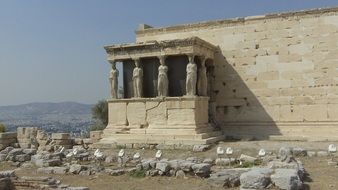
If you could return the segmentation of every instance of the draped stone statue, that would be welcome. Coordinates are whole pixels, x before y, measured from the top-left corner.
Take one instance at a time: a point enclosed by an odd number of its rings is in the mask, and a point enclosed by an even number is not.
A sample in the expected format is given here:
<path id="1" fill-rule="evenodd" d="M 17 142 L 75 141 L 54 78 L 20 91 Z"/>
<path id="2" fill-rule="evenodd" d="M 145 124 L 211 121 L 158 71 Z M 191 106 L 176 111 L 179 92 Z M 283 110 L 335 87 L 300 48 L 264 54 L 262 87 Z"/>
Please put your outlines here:
<path id="1" fill-rule="evenodd" d="M 205 62 L 206 59 L 204 58 L 202 58 L 201 64 L 201 68 L 199 69 L 198 76 L 198 80 L 197 84 L 198 90 L 198 95 L 201 96 L 207 96 L 207 85 L 208 81 L 207 80 L 207 76 Z"/>
<path id="2" fill-rule="evenodd" d="M 135 66 L 136 66 L 133 71 L 133 83 L 134 97 L 138 98 L 142 97 L 143 93 L 143 71 L 140 67 L 139 59 L 136 59 L 135 62 Z"/>
<path id="3" fill-rule="evenodd" d="M 197 66 L 194 62 L 193 58 L 195 57 L 193 56 L 189 56 L 189 62 L 186 68 L 187 75 L 186 80 L 186 95 L 190 96 L 194 96 L 196 95 L 196 91 L 197 75 Z"/>
<path id="4" fill-rule="evenodd" d="M 165 64 L 165 57 L 160 57 L 160 65 L 158 69 L 158 96 L 162 97 L 166 97 L 168 94 L 168 75 L 167 77 L 168 68 Z"/>
<path id="5" fill-rule="evenodd" d="M 116 63 L 114 62 L 112 62 L 112 68 L 110 72 L 109 78 L 111 90 L 111 98 L 116 99 L 118 98 L 118 80 L 119 72 L 116 68 Z"/>

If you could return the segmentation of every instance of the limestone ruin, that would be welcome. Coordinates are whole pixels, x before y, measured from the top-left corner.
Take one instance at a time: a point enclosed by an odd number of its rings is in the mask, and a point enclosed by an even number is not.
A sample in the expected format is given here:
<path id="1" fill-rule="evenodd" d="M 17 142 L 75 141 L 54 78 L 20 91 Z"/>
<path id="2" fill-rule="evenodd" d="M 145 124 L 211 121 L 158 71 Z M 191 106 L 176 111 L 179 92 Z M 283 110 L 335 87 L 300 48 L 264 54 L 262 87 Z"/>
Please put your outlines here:
<path id="1" fill-rule="evenodd" d="M 254 143 L 248 152 L 249 146 L 237 145 L 245 142 L 237 142 L 232 144 L 238 146 L 232 148 L 229 143 L 219 143 L 217 148 L 210 145 L 194 145 L 192 152 L 208 151 L 206 155 L 191 155 L 190 151 L 175 150 L 174 154 L 171 150 L 161 150 L 158 145 L 152 149 L 119 149 L 108 149 L 104 150 L 94 149 L 89 141 L 96 142 L 100 140 L 101 131 L 91 132 L 90 139 L 71 138 L 70 133 L 54 133 L 50 135 L 34 127 L 18 128 L 18 133 L 2 133 L 1 138 L 0 163 L 10 166 L 12 170 L 0 172 L 0 189 L 90 189 L 86 187 L 71 187 L 52 177 L 49 175 L 66 175 L 93 176 L 93 179 L 103 175 L 119 176 L 127 174 L 131 176 L 145 177 L 162 176 L 188 179 L 190 177 L 206 178 L 205 182 L 213 187 L 226 188 L 239 187 L 243 189 L 268 189 L 272 188 L 287 189 L 302 189 L 308 174 L 305 169 L 301 160 L 304 157 L 317 157 L 326 160 L 329 166 L 337 166 L 337 148 L 335 144 L 331 144 L 327 147 L 328 142 L 322 143 L 307 143 L 306 148 L 295 146 L 287 146 L 277 147 L 288 143 L 275 142 L 275 145 L 269 146 L 272 142 L 266 140 L 264 144 Z M 41 175 L 47 175 L 50 177 L 16 175 L 14 171 L 26 170 Z M 28 136 L 30 140 L 18 140 Z M 265 146 L 268 149 L 257 149 Z M 296 142 L 289 143 L 296 146 Z M 9 147 L 8 142 L 12 142 Z M 29 142 L 38 142 L 37 144 Z"/>
<path id="2" fill-rule="evenodd" d="M 209 120 L 209 101 L 211 101 L 211 96 L 206 96 L 207 86 L 207 74 L 206 70 L 212 70 L 214 66 L 213 61 L 217 47 L 197 37 L 157 42 L 148 42 L 140 44 L 116 45 L 105 47 L 110 56 L 109 60 L 113 65 L 117 62 L 123 62 L 124 98 L 120 99 L 113 98 L 109 100 L 109 123 L 102 136 L 103 138 L 96 144 L 117 145 L 127 145 L 131 147 L 142 144 L 160 144 L 178 146 L 183 145 L 208 144 L 223 139 L 222 132 L 214 128 Z M 198 74 L 204 77 L 197 77 Z"/>
<path id="3" fill-rule="evenodd" d="M 240 18 L 160 28 L 154 28 L 143 24 L 136 32 L 136 43 L 105 46 L 109 62 L 113 65 L 109 77 L 111 88 L 111 99 L 109 99 L 109 122 L 105 131 L 91 131 L 89 139 L 73 138 L 67 133 L 54 133 L 50 135 L 35 127 L 18 128 L 17 133 L 10 132 L 0 133 L 0 161 L 13 167 L 18 167 L 18 171 L 25 169 L 44 175 L 60 175 L 99 176 L 106 175 L 117 176 L 127 174 L 140 177 L 151 176 L 173 177 L 177 178 L 196 177 L 206 178 L 205 182 L 218 188 L 263 189 L 300 189 L 307 188 L 308 182 L 312 182 L 301 161 L 302 157 L 318 157 L 315 162 L 327 161 L 327 165 L 333 168 L 337 167 L 337 145 L 325 142 L 321 144 L 308 142 L 307 148 L 285 145 L 277 149 L 270 140 L 262 144 L 249 142 L 236 142 L 231 145 L 247 143 L 236 147 L 230 146 L 231 142 L 219 143 L 217 149 L 208 144 L 227 138 L 241 138 L 337 141 L 338 119 L 338 53 L 338 8 L 323 9 Z M 90 189 L 87 187 L 71 187 L 52 177 L 17 176 L 14 170 L 0 171 L 0 189 Z M 124 97 L 118 97 L 118 74 L 123 76 Z M 172 151 L 162 150 L 168 148 L 191 148 L 190 151 Z M 191 152 L 209 151 L 203 156 L 191 156 Z M 257 153 L 248 152 L 249 144 L 255 144 Z M 116 63 L 122 63 L 124 69 L 119 72 Z M 105 150 L 92 149 L 99 146 L 109 148 Z M 320 173 L 326 175 L 326 170 L 321 168 Z M 334 184 L 324 184 L 333 189 Z M 288 144 L 283 141 L 277 145 Z M 150 157 L 147 151 L 152 151 Z M 297 144 L 293 141 L 289 144 Z"/>
<path id="4" fill-rule="evenodd" d="M 99 142 L 103 145 L 119 144 L 131 146 L 139 144 L 163 144 L 176 146 L 196 144 L 208 144 L 227 137 L 245 139 L 318 140 L 337 140 L 338 120 L 338 72 L 337 68 L 338 52 L 338 7 L 312 10 L 247 17 L 157 28 L 142 24 L 136 32 L 136 43 L 111 45 L 105 46 L 109 63 L 122 63 L 124 97 L 120 99 L 109 99 L 109 123 L 103 134 L 103 139 Z M 143 96 L 135 95 L 133 88 L 133 73 L 135 59 L 143 71 Z M 158 89 L 158 74 L 162 59 L 167 68 L 168 88 L 167 97 Z"/>

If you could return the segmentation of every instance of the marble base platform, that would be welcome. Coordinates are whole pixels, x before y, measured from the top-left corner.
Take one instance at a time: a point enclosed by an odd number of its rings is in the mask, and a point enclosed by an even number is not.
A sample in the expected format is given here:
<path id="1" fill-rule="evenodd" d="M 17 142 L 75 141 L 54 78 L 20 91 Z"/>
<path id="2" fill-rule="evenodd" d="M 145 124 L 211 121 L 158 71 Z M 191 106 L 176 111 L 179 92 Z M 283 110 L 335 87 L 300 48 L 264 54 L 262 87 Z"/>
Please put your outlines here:
<path id="1" fill-rule="evenodd" d="M 198 144 L 210 144 L 218 141 L 224 139 L 223 133 L 219 130 L 217 130 L 208 123 L 208 97 L 199 97 L 177 97 L 155 98 L 120 99 L 108 100 L 109 108 L 109 120 L 108 125 L 103 132 L 102 139 L 94 145 L 100 147 L 126 146 L 131 147 L 141 145 L 139 144 L 160 145 L 158 144 L 180 147 L 185 145 L 190 146 Z"/>

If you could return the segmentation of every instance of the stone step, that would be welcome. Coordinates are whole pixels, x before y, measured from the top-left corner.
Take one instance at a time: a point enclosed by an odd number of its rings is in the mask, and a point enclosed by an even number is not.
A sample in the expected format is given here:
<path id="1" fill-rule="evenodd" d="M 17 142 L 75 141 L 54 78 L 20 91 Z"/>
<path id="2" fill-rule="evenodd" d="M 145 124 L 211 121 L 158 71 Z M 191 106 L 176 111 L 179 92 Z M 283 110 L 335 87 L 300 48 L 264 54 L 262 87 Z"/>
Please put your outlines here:
<path id="1" fill-rule="evenodd" d="M 338 141 L 338 137 L 336 136 L 325 135 L 321 136 L 310 136 L 312 137 L 306 136 L 293 136 L 281 135 L 278 135 L 274 136 L 269 136 L 269 140 L 276 141 L 304 141 L 315 142 L 319 142 L 328 141 L 326 142 L 334 141 Z"/>
<path id="2" fill-rule="evenodd" d="M 109 137 L 113 134 L 118 133 L 127 133 L 128 135 L 129 131 L 127 131 L 119 129 L 107 129 L 107 128 L 103 130 L 102 136 L 103 138 L 105 137 Z"/>
<path id="3" fill-rule="evenodd" d="M 209 124 L 192 124 L 188 125 L 150 125 L 149 128 L 167 129 L 169 128 L 178 129 L 192 129 L 201 128 L 208 127 L 211 125 Z"/>
<path id="4" fill-rule="evenodd" d="M 270 137 L 269 135 L 269 140 L 276 141 L 306 141 L 309 140 L 305 137 L 301 136 L 293 136 L 277 135 L 271 135 Z"/>
<path id="5" fill-rule="evenodd" d="M 179 129 L 175 128 L 169 129 L 171 128 L 165 129 L 157 129 L 153 128 L 141 129 L 131 129 L 129 133 L 132 134 L 168 134 L 175 135 L 177 134 L 184 135 L 199 134 L 213 132 L 217 131 L 214 128 L 210 127 L 202 127 L 204 128 L 188 129 Z"/>
<path id="6" fill-rule="evenodd" d="M 212 131 L 214 132 L 203 133 L 203 139 L 212 137 L 223 136 L 223 132 L 221 131 Z"/>
<path id="7" fill-rule="evenodd" d="M 210 137 L 205 139 L 168 139 L 140 138 L 135 139 L 125 138 L 107 138 L 101 139 L 101 141 L 95 144 L 98 145 L 102 146 L 111 147 L 113 146 L 113 144 L 119 145 L 132 144 L 155 144 L 176 145 L 186 145 L 207 144 L 211 144 L 224 139 L 224 136 L 218 136 L 214 137 Z"/>
<path id="8" fill-rule="evenodd" d="M 222 133 L 221 131 L 213 131 L 213 132 L 197 134 L 183 134 L 185 135 L 177 134 L 115 134 L 112 136 L 111 137 L 121 139 L 163 139 L 167 140 L 178 139 L 204 139 L 215 136 L 219 136 L 223 134 Z M 110 137 L 106 137 L 109 138 L 111 138 Z"/>
<path id="9" fill-rule="evenodd" d="M 205 138 L 206 142 L 205 144 L 211 144 L 215 143 L 219 141 L 221 141 L 225 139 L 225 136 L 224 135 L 220 135 L 220 136 L 211 137 L 206 139 Z"/>
<path id="10" fill-rule="evenodd" d="M 94 142 L 91 146 L 91 148 L 97 149 L 95 148 L 104 149 L 109 149 L 114 148 L 114 145 L 110 142 L 103 142 L 105 141 L 101 142 L 102 141 L 95 143 Z"/>

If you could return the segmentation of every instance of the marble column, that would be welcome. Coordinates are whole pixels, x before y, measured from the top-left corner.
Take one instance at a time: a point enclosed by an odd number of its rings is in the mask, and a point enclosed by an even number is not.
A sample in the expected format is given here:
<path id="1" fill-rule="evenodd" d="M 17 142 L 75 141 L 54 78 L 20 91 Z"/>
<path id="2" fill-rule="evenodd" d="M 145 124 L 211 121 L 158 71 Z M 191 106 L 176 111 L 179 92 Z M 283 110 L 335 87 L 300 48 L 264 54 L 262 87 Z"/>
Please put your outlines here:
<path id="1" fill-rule="evenodd" d="M 186 69 L 187 74 L 186 79 L 186 95 L 189 96 L 194 96 L 196 95 L 196 91 L 197 75 L 197 66 L 194 61 L 194 55 L 190 54 L 192 55 L 188 55 L 189 60 L 189 64 L 188 62 Z"/>
<path id="2" fill-rule="evenodd" d="M 157 89 L 159 98 L 160 97 L 164 97 L 168 96 L 168 84 L 169 84 L 167 72 L 168 72 L 168 68 L 165 63 L 166 56 L 161 56 L 159 57 L 158 57 L 160 61 L 160 65 L 158 69 L 158 84 Z"/>
<path id="3" fill-rule="evenodd" d="M 138 59 L 134 59 L 135 65 L 136 66 L 133 71 L 133 86 L 134 98 L 141 98 L 143 95 L 143 70 L 140 66 L 140 60 Z"/>
<path id="4" fill-rule="evenodd" d="M 116 63 L 115 61 L 111 61 L 112 68 L 110 72 L 109 77 L 111 92 L 111 98 L 113 99 L 117 99 L 118 97 L 118 82 L 119 72 L 116 67 Z"/>

